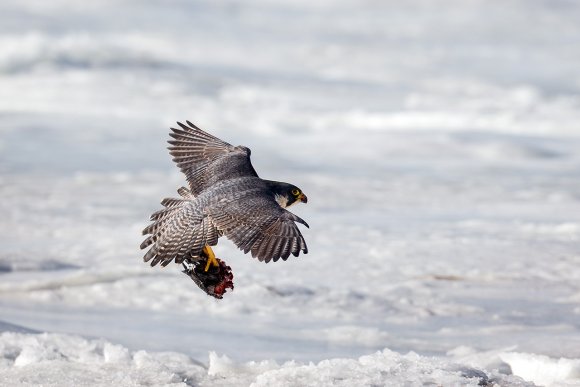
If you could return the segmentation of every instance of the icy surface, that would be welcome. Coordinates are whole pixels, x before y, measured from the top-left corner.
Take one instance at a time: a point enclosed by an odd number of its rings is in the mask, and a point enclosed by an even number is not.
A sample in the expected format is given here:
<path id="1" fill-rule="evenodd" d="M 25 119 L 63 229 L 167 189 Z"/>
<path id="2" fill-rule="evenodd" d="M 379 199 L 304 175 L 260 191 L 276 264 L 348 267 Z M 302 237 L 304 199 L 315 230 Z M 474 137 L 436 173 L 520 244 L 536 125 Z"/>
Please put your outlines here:
<path id="1" fill-rule="evenodd" d="M 353 379 L 381 385 L 390 380 L 412 384 L 580 385 L 580 3 L 566 0 L 462 1 L 203 1 L 73 1 L 5 0 L 0 3 L 0 300 L 0 373 L 15 384 L 57 383 L 68 368 L 66 384 L 150 384 L 235 385 L 236 381 L 255 385 L 352 385 Z M 215 250 L 235 271 L 235 291 L 219 302 L 203 294 L 175 265 L 153 269 L 142 263 L 141 232 L 151 212 L 185 182 L 165 150 L 169 125 L 186 118 L 232 143 L 251 147 L 254 166 L 262 177 L 295 183 L 309 196 L 308 204 L 291 208 L 312 226 L 303 230 L 311 253 L 286 262 L 266 265 L 250 259 L 224 238 Z"/>
<path id="2" fill-rule="evenodd" d="M 272 360 L 268 361 L 237 363 L 224 356 L 219 356 L 212 351 L 209 355 L 209 367 L 197 362 L 182 354 L 171 352 L 130 351 L 126 348 L 103 340 L 88 340 L 75 336 L 60 334 L 24 334 L 5 332 L 0 335 L 0 369 L 3 384 L 12 386 L 23 385 L 66 386 L 109 385 L 218 386 L 331 386 L 424 385 L 453 385 L 476 386 L 487 385 L 532 386 L 519 378 L 492 371 L 487 374 L 478 368 L 451 363 L 432 357 L 423 357 L 413 353 L 403 355 L 387 350 L 353 359 L 333 359 L 307 364 L 291 361 L 280 364 Z"/>

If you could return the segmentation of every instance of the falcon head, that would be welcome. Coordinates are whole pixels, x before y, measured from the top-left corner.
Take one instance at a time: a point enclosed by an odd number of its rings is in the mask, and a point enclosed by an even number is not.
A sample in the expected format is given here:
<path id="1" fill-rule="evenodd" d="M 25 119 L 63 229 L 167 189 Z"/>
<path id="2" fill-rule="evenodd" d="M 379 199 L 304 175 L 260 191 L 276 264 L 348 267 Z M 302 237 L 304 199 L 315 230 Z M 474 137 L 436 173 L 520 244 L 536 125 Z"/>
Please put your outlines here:
<path id="1" fill-rule="evenodd" d="M 298 202 L 307 203 L 307 196 L 303 193 L 301 189 L 291 184 L 279 182 L 269 181 L 270 188 L 273 193 L 275 198 L 278 203 L 282 208 L 286 208 Z"/>

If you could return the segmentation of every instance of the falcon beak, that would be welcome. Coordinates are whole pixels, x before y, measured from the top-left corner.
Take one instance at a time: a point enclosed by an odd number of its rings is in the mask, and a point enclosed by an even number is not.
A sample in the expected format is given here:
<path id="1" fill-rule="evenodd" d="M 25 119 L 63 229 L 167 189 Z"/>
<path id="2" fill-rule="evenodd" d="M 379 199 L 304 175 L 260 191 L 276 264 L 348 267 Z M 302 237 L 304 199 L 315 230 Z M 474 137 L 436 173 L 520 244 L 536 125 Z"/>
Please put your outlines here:
<path id="1" fill-rule="evenodd" d="M 298 197 L 297 199 L 304 203 L 307 203 L 308 200 L 306 195 L 303 193 L 301 193 Z"/>

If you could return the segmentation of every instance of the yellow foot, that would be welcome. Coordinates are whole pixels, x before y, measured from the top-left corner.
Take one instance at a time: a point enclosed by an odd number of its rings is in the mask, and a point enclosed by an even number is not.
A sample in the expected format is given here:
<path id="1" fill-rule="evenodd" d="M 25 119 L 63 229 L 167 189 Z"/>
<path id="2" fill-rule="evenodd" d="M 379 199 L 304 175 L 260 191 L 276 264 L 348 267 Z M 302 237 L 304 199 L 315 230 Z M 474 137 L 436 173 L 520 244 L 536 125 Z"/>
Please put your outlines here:
<path id="1" fill-rule="evenodd" d="M 206 266 L 204 271 L 206 272 L 209 270 L 210 266 L 214 266 L 218 267 L 220 265 L 219 264 L 217 260 L 213 251 L 209 245 L 206 245 L 203 249 L 204 254 L 206 254 L 208 258 Z"/>

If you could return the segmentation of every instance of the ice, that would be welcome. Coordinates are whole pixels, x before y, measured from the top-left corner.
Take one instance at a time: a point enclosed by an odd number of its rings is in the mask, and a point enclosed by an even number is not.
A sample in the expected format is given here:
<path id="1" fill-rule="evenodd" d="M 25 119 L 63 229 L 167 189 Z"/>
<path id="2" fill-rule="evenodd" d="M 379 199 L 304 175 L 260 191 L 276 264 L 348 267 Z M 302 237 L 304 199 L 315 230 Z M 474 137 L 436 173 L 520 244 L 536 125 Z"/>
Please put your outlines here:
<path id="1" fill-rule="evenodd" d="M 479 369 L 413 353 L 403 355 L 387 350 L 353 359 L 331 359 L 307 364 L 291 361 L 280 364 L 273 360 L 256 362 L 237 363 L 225 356 L 210 352 L 208 367 L 181 354 L 173 352 L 162 352 L 130 351 L 125 347 L 102 340 L 89 340 L 76 336 L 57 334 L 29 334 L 4 332 L 0 336 L 0 368 L 4 385 L 53 385 L 68 386 L 91 385 L 114 385 L 231 386 L 247 385 L 256 386 L 307 386 L 334 385 L 338 386 L 407 385 L 423 385 L 434 384 L 472 386 L 489 385 L 516 386 L 533 386 L 518 377 L 500 374 L 495 371 L 487 373 Z"/>
<path id="2" fill-rule="evenodd" d="M 2 384 L 89 385 L 319 385 L 394 384 L 479 385 L 580 385 L 577 362 L 580 357 L 580 125 L 580 3 L 565 0 L 497 1 L 231 1 L 134 1 L 6 0 L 0 4 L 0 353 Z M 176 265 L 152 268 L 142 262 L 141 231 L 164 197 L 172 197 L 185 182 L 165 149 L 170 125 L 187 119 L 225 140 L 252 148 L 252 162 L 261 177 L 292 182 L 308 194 L 308 204 L 291 208 L 312 227 L 303 230 L 310 254 L 266 266 L 244 255 L 231 243 L 222 239 L 215 252 L 233 268 L 237 287 L 220 302 L 204 295 Z"/>
<path id="3" fill-rule="evenodd" d="M 175 353 L 148 353 L 144 351 L 130 352 L 127 348 L 102 340 L 87 340 L 76 336 L 53 334 L 30 335 L 14 333 L 3 333 L 0 337 L 0 369 L 3 375 L 1 383 L 7 386 L 36 385 L 59 386 L 95 386 L 118 385 L 159 385 L 186 386 L 188 380 L 198 379 L 206 374 L 204 367 L 185 356 Z"/>
<path id="4" fill-rule="evenodd" d="M 513 352 L 511 353 L 500 354 L 500 358 L 509 364 L 515 374 L 529 380 L 533 380 L 538 384 L 549 386 L 554 385 L 577 385 L 580 378 L 580 360 L 563 358 L 555 359 L 540 355 L 534 354 Z"/>

